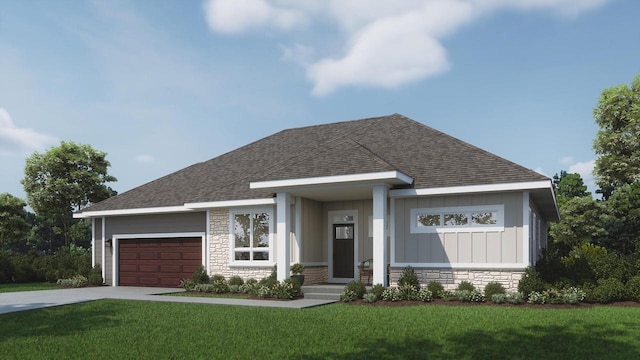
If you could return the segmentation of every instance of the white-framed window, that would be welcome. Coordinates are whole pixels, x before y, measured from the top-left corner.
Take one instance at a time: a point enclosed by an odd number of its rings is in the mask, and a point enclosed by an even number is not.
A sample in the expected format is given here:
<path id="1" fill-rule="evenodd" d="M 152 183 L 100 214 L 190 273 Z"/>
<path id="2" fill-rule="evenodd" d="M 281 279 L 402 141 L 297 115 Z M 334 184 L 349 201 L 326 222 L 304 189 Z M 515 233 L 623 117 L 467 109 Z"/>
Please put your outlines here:
<path id="1" fill-rule="evenodd" d="M 484 205 L 482 206 L 447 207 L 441 208 L 415 208 L 410 210 L 410 221 L 411 233 L 459 232 L 478 231 L 504 231 L 504 205 Z"/>
<path id="2" fill-rule="evenodd" d="M 274 227 L 273 222 L 273 210 L 269 208 L 257 208 L 253 209 L 239 209 L 230 211 L 230 237 L 231 259 L 231 264 L 266 265 L 273 263 L 273 231 Z"/>

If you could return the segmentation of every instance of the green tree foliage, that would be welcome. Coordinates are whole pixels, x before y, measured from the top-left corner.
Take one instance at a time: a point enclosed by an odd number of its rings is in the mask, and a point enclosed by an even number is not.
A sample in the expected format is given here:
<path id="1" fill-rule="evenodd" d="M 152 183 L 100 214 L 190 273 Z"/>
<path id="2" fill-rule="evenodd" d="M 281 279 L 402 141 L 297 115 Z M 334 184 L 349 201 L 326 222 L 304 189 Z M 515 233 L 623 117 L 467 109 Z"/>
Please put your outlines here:
<path id="1" fill-rule="evenodd" d="M 580 175 L 576 173 L 568 173 L 563 170 L 559 174 L 554 175 L 553 179 L 554 191 L 559 202 L 569 198 L 591 196 L 591 193 L 586 191 L 587 187 L 584 183 Z"/>
<path id="2" fill-rule="evenodd" d="M 614 194 L 610 197 L 606 203 L 608 209 L 611 216 L 608 216 L 605 223 L 608 233 L 607 239 L 604 245 L 611 249 L 623 254 L 629 254 L 635 251 L 640 251 L 640 181 L 630 184 L 622 185 L 617 188 Z"/>
<path id="3" fill-rule="evenodd" d="M 606 200 L 620 186 L 640 180 L 640 75 L 634 78 L 630 87 L 625 84 L 605 89 L 601 95 L 598 104 L 593 113 L 596 122 L 600 128 L 594 141 L 594 149 L 597 155 L 594 172 L 600 191 Z"/>
<path id="4" fill-rule="evenodd" d="M 110 164 L 106 159 L 106 152 L 94 150 L 91 146 L 62 141 L 59 146 L 54 146 L 42 154 L 35 152 L 26 160 L 25 175 L 21 182 L 27 195 L 27 201 L 37 214 L 45 214 L 55 217 L 60 223 L 64 237 L 66 246 L 70 246 L 71 228 L 74 223 L 72 212 L 82 209 L 88 205 L 106 199 L 115 193 L 105 183 L 117 181 L 115 177 L 108 175 L 107 170 Z"/>
<path id="5" fill-rule="evenodd" d="M 2 193 L 0 196 L 0 247 L 15 243 L 24 240 L 29 231 L 28 215 L 25 209 L 26 204 L 23 200 L 8 193 Z"/>
<path id="6" fill-rule="evenodd" d="M 563 245 L 569 248 L 584 242 L 595 242 L 608 234 L 604 226 L 608 217 L 605 204 L 595 200 L 588 196 L 583 197 L 576 197 L 565 200 L 559 208 L 561 221 L 550 224 L 550 235 L 554 242 Z"/>

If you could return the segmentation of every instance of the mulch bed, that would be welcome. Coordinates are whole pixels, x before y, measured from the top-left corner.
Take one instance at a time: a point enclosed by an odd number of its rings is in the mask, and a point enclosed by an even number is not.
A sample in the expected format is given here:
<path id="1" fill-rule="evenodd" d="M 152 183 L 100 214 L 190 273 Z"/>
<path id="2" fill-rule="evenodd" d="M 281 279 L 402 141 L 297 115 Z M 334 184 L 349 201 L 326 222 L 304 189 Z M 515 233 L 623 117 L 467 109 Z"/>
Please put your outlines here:
<path id="1" fill-rule="evenodd" d="M 568 304 L 547 304 L 541 305 L 537 304 L 525 303 L 519 305 L 506 303 L 500 304 L 490 302 L 463 302 L 455 300 L 447 301 L 440 299 L 435 299 L 431 302 L 411 301 L 405 301 L 407 300 L 393 302 L 389 301 L 377 301 L 373 303 L 368 303 L 361 299 L 355 301 L 344 303 L 349 305 L 372 306 L 400 307 L 409 306 L 428 306 L 432 305 L 453 306 L 486 306 L 509 307 L 524 308 L 547 309 L 579 309 L 590 308 L 596 306 L 638 307 L 640 307 L 640 303 L 632 301 L 615 302 L 610 304 L 602 304 L 586 303 L 582 302 L 574 305 Z"/>

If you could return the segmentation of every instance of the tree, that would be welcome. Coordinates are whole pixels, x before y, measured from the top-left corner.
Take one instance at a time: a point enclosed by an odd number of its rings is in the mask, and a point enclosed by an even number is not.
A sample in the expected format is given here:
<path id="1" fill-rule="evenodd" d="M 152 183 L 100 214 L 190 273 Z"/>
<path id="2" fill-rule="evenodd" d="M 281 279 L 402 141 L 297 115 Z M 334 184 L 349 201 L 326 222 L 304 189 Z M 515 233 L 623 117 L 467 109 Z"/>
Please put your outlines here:
<path id="1" fill-rule="evenodd" d="M 11 244 L 24 240 L 29 231 L 29 225 L 27 216 L 27 212 L 25 209 L 26 204 L 23 200 L 8 193 L 2 193 L 0 196 L 0 246 L 4 247 Z"/>
<path id="2" fill-rule="evenodd" d="M 640 182 L 635 182 L 632 184 L 628 184 L 618 187 L 613 195 L 605 202 L 610 216 L 606 224 L 608 235 L 606 241 L 603 245 L 620 253 L 625 254 L 629 254 L 640 249 Z"/>
<path id="3" fill-rule="evenodd" d="M 115 193 L 105 183 L 117 181 L 115 177 L 108 175 L 107 170 L 110 165 L 105 152 L 94 150 L 91 146 L 62 141 L 60 145 L 52 147 L 43 154 L 35 152 L 26 160 L 25 175 L 21 182 L 27 195 L 27 201 L 37 214 L 44 214 L 55 217 L 61 224 L 66 246 L 70 247 L 70 236 L 71 228 L 74 223 L 73 212 L 80 210 L 91 204 L 106 199 Z"/>
<path id="4" fill-rule="evenodd" d="M 591 193 L 586 191 L 587 187 L 584 183 L 580 175 L 576 173 L 568 173 L 562 169 L 559 176 L 557 173 L 553 178 L 553 184 L 555 193 L 558 201 L 574 197 L 578 197 L 591 196 Z"/>
<path id="5" fill-rule="evenodd" d="M 594 150 L 598 156 L 595 162 L 594 174 L 596 175 L 596 181 L 605 199 L 609 198 L 617 187 L 640 180 L 640 75 L 634 78 L 630 86 L 622 85 L 605 89 L 601 95 L 597 106 L 593 112 L 595 120 L 600 128 L 594 141 Z"/>
<path id="6" fill-rule="evenodd" d="M 573 197 L 566 200 L 559 206 L 560 218 L 559 222 L 550 224 L 550 235 L 555 243 L 562 246 L 566 252 L 575 246 L 585 242 L 597 243 L 603 237 L 608 234 L 603 224 L 609 219 L 603 202 L 594 200 L 591 196 L 584 196 L 582 197 Z"/>

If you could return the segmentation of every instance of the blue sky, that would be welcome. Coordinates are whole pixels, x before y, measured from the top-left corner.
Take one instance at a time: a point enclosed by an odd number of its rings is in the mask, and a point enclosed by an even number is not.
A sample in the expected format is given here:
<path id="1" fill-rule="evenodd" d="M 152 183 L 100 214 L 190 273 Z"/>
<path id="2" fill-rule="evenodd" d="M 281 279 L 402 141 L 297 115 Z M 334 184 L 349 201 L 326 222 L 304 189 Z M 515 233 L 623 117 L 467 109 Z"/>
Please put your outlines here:
<path id="1" fill-rule="evenodd" d="M 421 0 L 392 1 L 356 0 L 317 1 L 269 0 L 155 1 L 38 1 L 0 0 L 0 190 L 25 198 L 20 182 L 26 158 L 34 151 L 41 152 L 63 140 L 85 143 L 108 153 L 112 174 L 120 180 L 112 185 L 119 193 L 200 161 L 204 161 L 281 130 L 290 128 L 390 114 L 397 112 L 551 177 L 562 169 L 580 173 L 589 181 L 594 155 L 591 144 L 597 130 L 591 113 L 603 88 L 629 82 L 640 70 L 640 29 L 637 25 L 640 2 L 633 0 Z"/>

